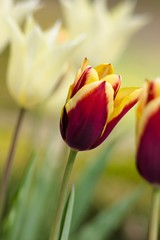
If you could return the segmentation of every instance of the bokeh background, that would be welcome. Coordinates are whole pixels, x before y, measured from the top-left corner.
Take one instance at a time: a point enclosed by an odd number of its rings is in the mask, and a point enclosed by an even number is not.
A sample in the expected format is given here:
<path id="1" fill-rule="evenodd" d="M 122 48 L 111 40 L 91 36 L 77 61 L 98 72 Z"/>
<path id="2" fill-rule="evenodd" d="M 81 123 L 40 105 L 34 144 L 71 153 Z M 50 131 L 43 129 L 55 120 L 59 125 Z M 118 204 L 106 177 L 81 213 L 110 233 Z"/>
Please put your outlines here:
<path id="1" fill-rule="evenodd" d="M 141 184 L 145 185 L 145 190 L 143 195 L 137 204 L 135 208 L 130 211 L 129 215 L 124 221 L 120 229 L 115 234 L 114 239 L 143 240 L 145 235 L 147 224 L 147 217 L 149 213 L 150 199 L 151 188 L 137 173 L 135 161 L 135 111 L 136 107 L 125 116 L 114 130 L 107 141 L 112 141 L 121 131 L 123 136 L 116 146 L 110 157 L 110 161 L 103 173 L 96 187 L 94 196 L 91 207 L 91 213 L 90 218 L 96 212 L 121 198 Z M 159 12 L 160 6 L 160 1 L 156 0 L 151 1 L 147 0 L 137 0 L 134 14 L 146 14 L 149 18 L 149 22 L 131 39 L 124 52 L 116 63 L 113 62 L 116 73 L 120 73 L 123 78 L 123 86 L 142 86 L 146 79 L 152 79 L 160 75 L 160 16 Z M 27 112 L 20 135 L 13 168 L 12 177 L 11 188 L 16 188 L 18 182 L 22 175 L 28 160 L 34 148 L 43 154 L 47 143 L 50 149 L 50 153 L 53 154 L 53 164 L 58 164 L 54 160 L 56 153 L 55 144 L 62 141 L 58 129 L 58 122 L 60 109 L 51 108 L 46 110 L 44 105 Z M 9 45 L 0 56 L 0 150 L 0 173 L 2 173 L 6 156 L 9 146 L 18 111 L 18 107 L 9 94 L 6 85 L 6 72 L 10 49 Z M 49 27 L 58 19 L 63 17 L 59 2 L 55 0 L 45 0 L 41 8 L 35 13 L 35 17 L 40 25 L 45 29 Z M 73 178 L 76 180 L 95 154 L 105 147 L 105 143 L 99 148 L 90 152 L 80 153 L 74 168 Z M 110 0 L 109 3 L 110 9 L 119 1 Z M 55 134 L 58 141 L 53 138 Z"/>

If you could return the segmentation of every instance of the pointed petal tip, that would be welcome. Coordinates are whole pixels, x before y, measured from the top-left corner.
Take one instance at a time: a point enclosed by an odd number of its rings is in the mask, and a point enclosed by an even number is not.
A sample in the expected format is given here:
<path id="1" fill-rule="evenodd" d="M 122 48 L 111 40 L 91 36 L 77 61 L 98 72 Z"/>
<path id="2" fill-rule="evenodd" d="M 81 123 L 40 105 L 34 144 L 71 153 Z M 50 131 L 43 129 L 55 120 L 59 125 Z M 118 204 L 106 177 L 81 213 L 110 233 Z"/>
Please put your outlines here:
<path id="1" fill-rule="evenodd" d="M 97 72 L 100 80 L 104 78 L 109 75 L 114 73 L 114 69 L 112 64 L 110 63 L 105 63 L 98 65 L 95 67 L 94 68 Z"/>

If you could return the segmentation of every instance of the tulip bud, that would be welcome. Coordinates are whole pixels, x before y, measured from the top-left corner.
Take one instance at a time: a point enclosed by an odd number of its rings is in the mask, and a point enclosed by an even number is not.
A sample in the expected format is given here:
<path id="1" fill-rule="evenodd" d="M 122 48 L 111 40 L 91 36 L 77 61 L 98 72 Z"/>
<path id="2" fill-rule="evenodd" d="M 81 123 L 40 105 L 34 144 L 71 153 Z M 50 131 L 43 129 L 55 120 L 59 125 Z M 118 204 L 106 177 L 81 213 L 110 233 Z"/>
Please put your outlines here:
<path id="1" fill-rule="evenodd" d="M 160 153 L 160 126 L 159 128 L 160 122 L 160 78 L 153 81 L 149 81 L 147 80 L 142 91 L 137 111 L 137 166 L 138 170 L 143 177 L 149 182 L 153 184 L 160 184 L 160 157 L 159 159 Z"/>
<path id="2" fill-rule="evenodd" d="M 119 90 L 121 83 L 121 76 L 114 74 L 113 66 L 110 64 L 103 64 L 99 65 L 94 68 L 89 65 L 86 58 L 81 68 L 78 72 L 75 79 L 74 83 L 70 86 L 67 99 L 61 114 L 60 126 L 61 134 L 63 138 L 70 147 L 76 150 L 81 151 L 95 148 L 103 142 L 110 133 L 115 126 L 119 121 L 137 101 L 139 96 L 140 90 L 135 88 L 126 88 Z"/>

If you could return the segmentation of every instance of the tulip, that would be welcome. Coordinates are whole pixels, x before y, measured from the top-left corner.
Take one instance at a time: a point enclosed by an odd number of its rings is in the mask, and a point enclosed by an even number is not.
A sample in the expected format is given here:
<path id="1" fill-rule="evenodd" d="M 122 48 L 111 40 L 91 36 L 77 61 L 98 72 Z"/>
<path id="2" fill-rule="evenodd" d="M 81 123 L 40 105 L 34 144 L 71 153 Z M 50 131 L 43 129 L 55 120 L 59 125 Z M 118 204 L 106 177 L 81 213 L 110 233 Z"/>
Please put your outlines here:
<path id="1" fill-rule="evenodd" d="M 17 24 L 21 24 L 24 20 L 28 14 L 30 14 L 38 8 L 39 1 L 37 0 L 32 0 L 20 2 L 12 0 L 1 0 L 0 3 L 0 53 L 1 53 L 8 43 L 10 39 L 10 33 L 9 33 L 7 24 L 5 19 L 7 15 L 8 16 L 12 17 L 17 23 Z"/>
<path id="2" fill-rule="evenodd" d="M 145 84 L 141 95 L 140 100 L 137 111 L 137 167 L 139 172 L 146 180 L 152 184 L 160 184 L 160 158 L 159 160 L 160 152 L 160 129 L 159 125 L 160 121 L 160 78 L 158 78 L 153 81 L 147 80 Z"/>
<path id="3" fill-rule="evenodd" d="M 106 55 L 110 62 L 117 61 L 125 49 L 130 40 L 132 36 L 148 22 L 148 18 L 143 15 L 137 15 L 133 14 L 135 6 L 135 1 L 123 1 L 122 3 L 114 5 L 110 10 L 108 7 L 108 1 L 102 0 L 92 0 L 94 1 L 86 0 L 62 0 L 60 1 L 67 33 L 72 37 L 78 36 L 78 35 L 83 33 L 87 35 L 84 44 L 80 48 L 78 52 L 74 57 L 74 61 L 75 67 L 79 66 L 79 62 L 86 56 L 89 58 L 92 64 L 96 65 L 100 62 L 106 62 Z"/>
<path id="4" fill-rule="evenodd" d="M 159 210 L 160 206 L 159 204 L 160 194 L 159 190 L 160 178 L 160 158 L 159 160 L 160 152 L 160 129 L 159 125 L 160 121 L 160 78 L 158 78 L 154 80 L 147 80 L 142 90 L 139 103 L 137 110 L 137 152 L 136 156 L 137 162 L 137 167 L 139 172 L 142 177 L 152 185 L 153 191 L 153 195 L 151 203 L 152 205 L 150 212 L 150 217 L 148 229 L 148 233 L 147 240 L 159 240 L 158 234 L 159 220 Z"/>
<path id="5" fill-rule="evenodd" d="M 59 36 L 60 27 L 60 23 L 58 22 L 49 30 L 45 32 L 39 26 L 32 17 L 27 18 L 25 29 L 24 28 L 24 33 L 20 28 L 11 18 L 7 19 L 9 28 L 11 33 L 11 50 L 8 69 L 7 82 L 9 91 L 12 96 L 21 108 L 29 109 L 33 107 L 37 104 L 47 99 L 51 95 L 53 91 L 56 87 L 60 78 L 63 74 L 65 70 L 68 63 L 69 59 L 75 50 L 78 46 L 81 40 L 80 38 L 67 42 L 62 43 L 58 43 L 57 39 Z"/>
<path id="6" fill-rule="evenodd" d="M 67 99 L 61 114 L 60 127 L 62 137 L 70 147 L 72 149 L 79 151 L 87 150 L 95 148 L 103 142 L 111 132 L 112 130 L 123 116 L 134 106 L 138 99 L 140 93 L 140 89 L 134 88 L 124 88 L 120 89 L 121 81 L 121 76 L 114 74 L 113 66 L 110 64 L 103 64 L 99 65 L 94 68 L 90 66 L 86 58 L 77 74 L 74 83 L 70 86 Z"/>

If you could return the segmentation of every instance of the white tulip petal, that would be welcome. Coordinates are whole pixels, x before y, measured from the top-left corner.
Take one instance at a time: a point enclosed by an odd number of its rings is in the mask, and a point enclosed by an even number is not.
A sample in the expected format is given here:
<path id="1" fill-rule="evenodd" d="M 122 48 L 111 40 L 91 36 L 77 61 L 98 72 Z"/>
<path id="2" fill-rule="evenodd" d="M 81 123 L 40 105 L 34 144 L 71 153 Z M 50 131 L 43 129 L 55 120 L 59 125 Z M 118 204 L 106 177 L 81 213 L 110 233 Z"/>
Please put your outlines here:
<path id="1" fill-rule="evenodd" d="M 46 31 L 46 37 L 48 38 L 48 42 L 51 46 L 52 45 L 55 43 L 60 32 L 60 29 L 62 24 L 60 20 L 56 22 L 53 28 L 48 31 Z"/>
<path id="2" fill-rule="evenodd" d="M 52 93 L 54 88 L 57 84 L 57 82 L 60 78 L 66 69 L 69 60 L 84 38 L 83 36 L 71 41 L 64 43 L 58 43 L 58 42 L 51 44 L 51 42 L 56 36 L 56 34 L 58 38 L 59 28 L 60 27 L 59 23 L 55 24 L 47 33 L 43 31 L 30 15 L 27 21 L 24 33 L 22 30 L 16 23 L 13 19 L 9 19 L 10 27 L 13 35 L 11 43 L 11 55 L 9 61 L 9 65 L 7 79 L 8 88 L 11 94 L 18 104 L 22 107 L 26 108 L 30 108 L 43 101 L 49 97 Z"/>
<path id="3" fill-rule="evenodd" d="M 148 22 L 148 17 L 144 16 L 138 16 L 133 14 L 134 9 L 135 5 L 135 1 L 124 1 L 110 9 L 108 7 L 108 1 L 102 0 L 96 0 L 92 1 L 88 0 L 74 0 L 60 0 L 62 11 L 64 16 L 66 28 L 70 35 L 75 37 L 82 33 L 86 34 L 86 40 L 74 60 L 76 67 L 78 67 L 81 61 L 86 55 L 90 60 L 91 64 L 96 65 L 100 62 L 115 62 L 119 57 L 128 43 L 131 37 L 141 28 Z"/>
<path id="4" fill-rule="evenodd" d="M 8 30 L 8 24 L 6 20 L 6 18 L 12 18 L 18 22 L 16 23 L 21 23 L 25 18 L 28 14 L 30 14 L 35 10 L 38 8 L 39 1 L 37 0 L 32 0 L 20 2 L 18 2 L 15 0 L 0 0 L 0 32 L 0 53 L 1 53 L 8 43 L 11 37 L 12 36 L 11 31 Z"/>
<path id="5" fill-rule="evenodd" d="M 6 23 L 8 32 L 10 36 L 11 37 L 13 42 L 16 41 L 14 42 L 20 42 L 24 41 L 24 35 L 15 21 L 12 17 L 8 16 L 6 16 L 5 23 Z M 17 40 L 18 38 L 18 41 Z"/>
<path id="6" fill-rule="evenodd" d="M 40 6 L 39 7 L 40 0 L 28 0 L 30 1 L 25 1 L 16 3 L 12 13 L 13 17 L 19 22 L 22 22 L 27 15 L 32 13 L 33 11 L 37 10 Z"/>

